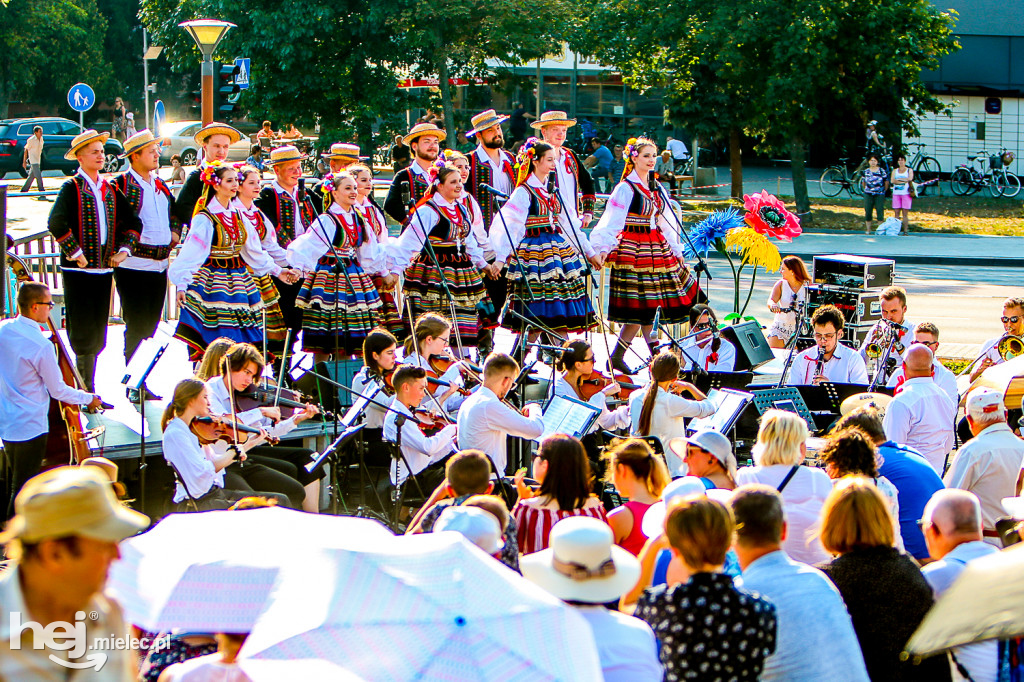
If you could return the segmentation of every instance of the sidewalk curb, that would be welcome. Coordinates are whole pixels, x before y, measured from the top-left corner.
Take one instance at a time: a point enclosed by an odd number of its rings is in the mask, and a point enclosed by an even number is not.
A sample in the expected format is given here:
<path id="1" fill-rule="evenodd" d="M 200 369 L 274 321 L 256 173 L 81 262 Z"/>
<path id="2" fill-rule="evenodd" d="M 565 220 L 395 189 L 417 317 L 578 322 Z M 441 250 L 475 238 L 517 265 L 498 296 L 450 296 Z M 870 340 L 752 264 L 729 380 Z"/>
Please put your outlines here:
<path id="1" fill-rule="evenodd" d="M 960 264 L 979 267 L 999 267 L 1024 268 L 1024 258 L 1000 258 L 988 256 L 972 257 L 968 256 L 898 255 L 882 255 L 875 253 L 858 253 L 856 249 L 842 251 L 851 255 L 880 258 L 890 258 L 898 264 L 915 265 L 956 265 Z M 785 255 L 796 255 L 806 262 L 815 257 L 837 252 L 835 251 L 803 252 L 791 250 L 786 250 Z M 708 258 L 722 259 L 726 258 L 716 251 L 712 251 L 708 253 Z"/>

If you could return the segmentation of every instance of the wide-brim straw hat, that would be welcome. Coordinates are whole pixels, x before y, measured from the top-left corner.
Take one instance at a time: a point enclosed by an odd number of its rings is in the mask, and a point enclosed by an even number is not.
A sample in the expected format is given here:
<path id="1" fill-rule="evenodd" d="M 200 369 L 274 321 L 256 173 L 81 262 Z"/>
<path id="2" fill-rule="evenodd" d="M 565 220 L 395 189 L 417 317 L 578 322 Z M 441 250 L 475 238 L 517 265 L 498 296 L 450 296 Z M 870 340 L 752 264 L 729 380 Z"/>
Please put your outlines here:
<path id="1" fill-rule="evenodd" d="M 409 145 L 415 140 L 420 137 L 429 135 L 438 137 L 438 141 L 444 141 L 447 136 L 445 131 L 432 123 L 421 123 L 414 126 L 410 131 L 403 139 L 404 145 Z"/>
<path id="2" fill-rule="evenodd" d="M 360 146 L 349 143 L 336 143 L 331 145 L 329 152 L 323 153 L 320 155 L 326 159 L 340 160 L 354 162 L 368 159 L 368 156 L 360 156 Z"/>
<path id="3" fill-rule="evenodd" d="M 271 151 L 270 158 L 268 163 L 272 166 L 291 161 L 301 161 L 308 157 L 293 145 L 284 145 L 276 148 Z"/>
<path id="4" fill-rule="evenodd" d="M 472 129 L 466 132 L 466 136 L 472 136 L 484 130 L 503 123 L 510 118 L 507 116 L 497 114 L 494 109 L 490 109 L 471 117 Z"/>
<path id="5" fill-rule="evenodd" d="M 109 139 L 110 134 L 106 132 L 99 132 L 93 129 L 87 129 L 78 135 L 72 140 L 71 147 L 65 154 L 64 158 L 71 161 L 77 160 L 76 153 L 91 142 L 98 140 L 104 143 Z"/>
<path id="6" fill-rule="evenodd" d="M 145 129 L 128 138 L 124 143 L 124 151 L 120 158 L 126 158 L 146 147 L 153 144 L 158 144 L 163 141 L 163 137 L 155 137 L 149 129 Z"/>
<path id="7" fill-rule="evenodd" d="M 110 480 L 112 487 L 119 499 L 123 499 L 127 493 L 126 487 L 118 479 L 119 472 L 116 463 L 105 457 L 97 456 L 84 459 L 80 462 L 80 466 L 90 466 L 95 467 L 102 471 Z"/>
<path id="8" fill-rule="evenodd" d="M 540 129 L 549 125 L 564 125 L 571 127 L 576 125 L 576 119 L 569 119 L 565 111 L 548 111 L 542 113 L 541 117 L 531 123 L 531 127 L 535 129 Z"/>
<path id="9" fill-rule="evenodd" d="M 194 141 L 198 144 L 202 145 L 212 136 L 218 134 L 223 134 L 228 136 L 231 144 L 238 142 L 242 139 L 242 133 L 231 126 L 223 123 L 213 122 L 200 129 L 194 136 Z"/>

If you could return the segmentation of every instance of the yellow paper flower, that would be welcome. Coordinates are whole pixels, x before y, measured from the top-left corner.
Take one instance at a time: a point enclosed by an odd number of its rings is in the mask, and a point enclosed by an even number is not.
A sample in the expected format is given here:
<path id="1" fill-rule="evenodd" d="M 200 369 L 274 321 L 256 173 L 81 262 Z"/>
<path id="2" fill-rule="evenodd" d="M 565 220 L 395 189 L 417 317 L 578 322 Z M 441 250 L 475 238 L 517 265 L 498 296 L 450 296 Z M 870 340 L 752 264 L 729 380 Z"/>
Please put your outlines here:
<path id="1" fill-rule="evenodd" d="M 781 266 L 781 257 L 778 249 L 767 237 L 748 227 L 730 229 L 726 236 L 726 244 L 727 250 L 742 255 L 744 262 L 756 266 L 761 266 L 768 272 L 777 272 Z"/>

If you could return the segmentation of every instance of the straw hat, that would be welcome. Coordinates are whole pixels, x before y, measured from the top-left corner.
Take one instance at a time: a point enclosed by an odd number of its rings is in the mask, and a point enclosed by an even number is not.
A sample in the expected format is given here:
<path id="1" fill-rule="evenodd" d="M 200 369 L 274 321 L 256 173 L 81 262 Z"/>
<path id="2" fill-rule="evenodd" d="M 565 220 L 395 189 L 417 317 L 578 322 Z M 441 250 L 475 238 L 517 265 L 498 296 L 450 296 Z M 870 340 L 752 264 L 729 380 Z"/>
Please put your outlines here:
<path id="1" fill-rule="evenodd" d="M 605 522 L 589 517 L 567 517 L 552 527 L 548 549 L 521 557 L 520 564 L 523 576 L 562 600 L 598 604 L 618 599 L 634 586 L 640 575 L 640 561 L 628 551 L 614 544 L 611 528 Z"/>
<path id="2" fill-rule="evenodd" d="M 149 518 L 120 504 L 115 497 L 108 477 L 94 467 L 65 466 L 50 470 L 32 478 L 24 486 L 15 499 L 15 515 L 0 538 L 0 543 L 6 543 L 16 538 L 26 542 L 36 542 L 46 539 L 74 535 L 112 542 L 118 542 L 149 526 Z"/>
<path id="3" fill-rule="evenodd" d="M 80 466 L 85 467 L 94 467 L 102 471 L 108 477 L 117 496 L 122 499 L 126 496 L 127 492 L 123 483 L 118 480 L 118 468 L 116 464 L 108 458 L 96 456 L 87 458 L 80 462 Z"/>
<path id="4" fill-rule="evenodd" d="M 539 119 L 531 123 L 531 127 L 535 129 L 540 129 L 548 125 L 564 125 L 571 127 L 576 125 L 576 120 L 568 118 L 566 112 L 562 111 L 548 111 L 543 113 Z"/>
<path id="5" fill-rule="evenodd" d="M 145 129 L 142 131 L 138 132 L 127 139 L 124 144 L 124 151 L 120 158 L 126 158 L 151 144 L 158 144 L 163 141 L 163 137 L 155 137 L 149 129 Z"/>
<path id="6" fill-rule="evenodd" d="M 404 145 L 409 145 L 415 140 L 420 137 L 428 135 L 437 137 L 439 141 L 444 141 L 447 135 L 444 130 L 432 123 L 419 123 L 413 127 L 407 135 L 403 139 Z"/>
<path id="7" fill-rule="evenodd" d="M 432 532 L 451 531 L 459 532 L 475 545 L 488 554 L 496 554 L 504 548 L 504 542 L 498 520 L 489 512 L 478 507 L 449 506 L 442 511 L 432 528 Z"/>
<path id="8" fill-rule="evenodd" d="M 490 109 L 471 117 L 473 128 L 465 133 L 467 137 L 472 136 L 482 131 L 507 121 L 510 117 L 503 115 L 498 115 L 494 109 Z"/>
<path id="9" fill-rule="evenodd" d="M 104 132 L 99 132 L 93 129 L 87 129 L 72 139 L 71 148 L 65 153 L 64 158 L 71 161 L 77 160 L 76 154 L 84 147 L 94 141 L 98 140 L 105 143 L 111 134 Z"/>
<path id="10" fill-rule="evenodd" d="M 270 158 L 268 163 L 272 166 L 291 161 L 302 160 L 308 158 L 294 146 L 290 145 L 284 145 L 276 148 L 271 151 Z"/>
<path id="11" fill-rule="evenodd" d="M 329 152 L 321 154 L 322 158 L 354 162 L 370 158 L 365 156 L 360 156 L 360 148 L 358 145 L 349 143 L 336 143 L 331 145 Z"/>
<path id="12" fill-rule="evenodd" d="M 202 145 L 212 136 L 218 134 L 228 135 L 231 145 L 242 140 L 242 134 L 234 128 L 224 123 L 213 122 L 200 129 L 194 136 L 194 141 L 198 144 Z"/>

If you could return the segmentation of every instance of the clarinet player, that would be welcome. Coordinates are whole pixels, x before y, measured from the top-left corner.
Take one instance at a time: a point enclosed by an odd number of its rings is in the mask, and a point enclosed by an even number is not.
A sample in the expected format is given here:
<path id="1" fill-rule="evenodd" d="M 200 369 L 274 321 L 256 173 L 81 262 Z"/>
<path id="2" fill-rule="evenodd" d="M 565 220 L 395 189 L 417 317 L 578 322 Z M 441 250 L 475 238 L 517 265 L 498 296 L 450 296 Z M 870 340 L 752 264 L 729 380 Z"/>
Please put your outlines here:
<path id="1" fill-rule="evenodd" d="M 836 383 L 868 384 L 866 365 L 863 359 L 855 350 L 840 342 L 845 322 L 842 312 L 833 305 L 824 305 L 817 309 L 811 319 L 816 345 L 799 353 L 794 361 L 787 381 L 787 385 L 796 385 L 819 384 L 825 381 Z"/>

